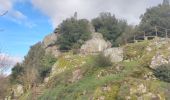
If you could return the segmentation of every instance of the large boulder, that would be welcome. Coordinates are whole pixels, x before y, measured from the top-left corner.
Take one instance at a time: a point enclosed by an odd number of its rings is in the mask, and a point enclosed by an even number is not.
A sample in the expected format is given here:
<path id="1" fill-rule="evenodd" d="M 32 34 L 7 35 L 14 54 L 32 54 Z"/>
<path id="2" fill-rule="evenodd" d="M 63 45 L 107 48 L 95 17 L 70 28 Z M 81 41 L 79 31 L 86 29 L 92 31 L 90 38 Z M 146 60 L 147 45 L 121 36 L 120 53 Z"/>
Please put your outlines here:
<path id="1" fill-rule="evenodd" d="M 50 46 L 55 45 L 55 44 L 57 40 L 58 34 L 53 33 L 48 35 L 44 38 L 43 42 L 42 42 L 44 47 L 46 48 Z"/>
<path id="2" fill-rule="evenodd" d="M 105 56 L 109 56 L 112 62 L 119 62 L 123 61 L 123 48 L 119 47 L 115 48 L 117 47 L 113 48 L 110 48 L 105 50 L 104 53 Z"/>
<path id="3" fill-rule="evenodd" d="M 102 52 L 102 51 L 106 50 L 106 49 L 111 47 L 111 43 L 109 41 L 105 41 L 101 33 L 92 33 L 92 38 L 90 40 L 86 41 L 84 45 L 81 46 L 80 52 L 85 54 L 92 53 Z"/>
<path id="4" fill-rule="evenodd" d="M 43 47 L 44 47 L 47 54 L 49 54 L 49 53 L 55 56 L 56 57 L 57 57 L 61 54 L 60 49 L 59 51 L 57 44 L 56 46 L 57 39 L 59 34 L 55 33 L 53 33 L 48 35 L 47 35 L 42 42 Z"/>

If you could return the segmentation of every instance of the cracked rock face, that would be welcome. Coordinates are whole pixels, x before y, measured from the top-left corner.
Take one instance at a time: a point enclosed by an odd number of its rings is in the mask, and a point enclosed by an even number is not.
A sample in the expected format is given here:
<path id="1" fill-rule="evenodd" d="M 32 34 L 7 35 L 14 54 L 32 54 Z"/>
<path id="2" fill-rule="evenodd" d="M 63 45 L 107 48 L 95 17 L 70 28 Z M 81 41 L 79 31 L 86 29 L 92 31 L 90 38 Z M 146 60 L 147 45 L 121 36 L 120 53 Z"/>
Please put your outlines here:
<path id="1" fill-rule="evenodd" d="M 152 58 L 150 68 L 155 69 L 159 67 L 160 65 L 167 64 L 169 63 L 169 59 L 168 61 L 163 55 L 159 54 L 156 55 Z"/>
<path id="2" fill-rule="evenodd" d="M 111 43 L 107 41 L 105 41 L 102 35 L 103 34 L 98 33 L 94 33 L 93 32 L 92 37 L 90 40 L 86 41 L 84 45 L 81 46 L 80 52 L 84 54 L 86 54 L 100 52 L 104 51 L 106 49 L 111 47 Z"/>

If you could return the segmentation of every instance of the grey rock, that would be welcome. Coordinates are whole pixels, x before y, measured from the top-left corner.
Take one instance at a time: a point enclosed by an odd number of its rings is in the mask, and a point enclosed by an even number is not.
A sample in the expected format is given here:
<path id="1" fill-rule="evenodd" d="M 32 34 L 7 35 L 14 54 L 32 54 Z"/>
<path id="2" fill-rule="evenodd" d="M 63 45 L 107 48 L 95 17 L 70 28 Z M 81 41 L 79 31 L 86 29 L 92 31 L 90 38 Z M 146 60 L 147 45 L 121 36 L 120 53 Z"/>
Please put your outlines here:
<path id="1" fill-rule="evenodd" d="M 81 79 L 82 77 L 81 69 L 78 68 L 78 69 L 72 72 L 73 76 L 71 82 L 75 82 Z"/>
<path id="2" fill-rule="evenodd" d="M 22 95 L 24 92 L 23 86 L 19 84 L 17 85 L 13 88 L 14 96 L 14 97 L 18 97 Z"/>
<path id="3" fill-rule="evenodd" d="M 47 54 L 51 54 L 55 56 L 56 57 L 60 56 L 61 54 L 61 53 L 58 48 L 57 46 L 50 46 L 45 49 L 45 50 Z"/>
<path id="4" fill-rule="evenodd" d="M 104 53 L 105 56 L 109 56 L 112 62 L 119 62 L 123 61 L 123 48 L 118 47 L 116 48 L 110 48 L 105 50 Z"/>
<path id="5" fill-rule="evenodd" d="M 48 48 L 47 47 L 55 44 L 57 40 L 58 36 L 58 34 L 56 34 L 52 33 L 52 34 L 47 35 L 44 39 L 42 43 L 43 43 L 44 48 Z"/>
<path id="6" fill-rule="evenodd" d="M 94 33 L 93 32 L 92 37 L 90 40 L 86 41 L 84 45 L 81 46 L 80 52 L 84 54 L 95 53 L 104 51 L 106 49 L 111 47 L 111 43 L 107 41 L 105 41 L 101 33 Z"/>
<path id="7" fill-rule="evenodd" d="M 169 62 L 164 56 L 158 53 L 159 54 L 157 54 L 153 57 L 151 61 L 150 68 L 155 69 L 159 67 L 159 66 L 164 64 L 168 64 Z"/>

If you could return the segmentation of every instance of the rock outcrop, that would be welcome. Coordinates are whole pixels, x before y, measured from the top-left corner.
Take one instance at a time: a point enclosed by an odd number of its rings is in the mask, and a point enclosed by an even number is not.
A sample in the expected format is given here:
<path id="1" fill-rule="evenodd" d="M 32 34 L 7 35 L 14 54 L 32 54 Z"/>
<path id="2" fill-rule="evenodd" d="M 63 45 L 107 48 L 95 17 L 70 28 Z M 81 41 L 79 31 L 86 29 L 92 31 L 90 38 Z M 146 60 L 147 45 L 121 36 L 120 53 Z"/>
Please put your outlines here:
<path id="1" fill-rule="evenodd" d="M 59 50 L 58 49 L 58 45 L 57 47 L 56 43 L 58 36 L 58 34 L 57 33 L 53 33 L 48 35 L 44 38 L 44 39 L 42 43 L 44 48 L 45 48 L 46 53 L 50 53 L 56 57 L 57 57 L 61 54 Z"/>
<path id="2" fill-rule="evenodd" d="M 109 56 L 112 62 L 119 62 L 123 61 L 123 48 L 117 47 L 118 48 L 114 47 L 116 48 L 110 48 L 105 50 L 104 53 L 105 56 Z"/>
<path id="3" fill-rule="evenodd" d="M 55 56 L 56 57 L 60 56 L 61 52 L 59 51 L 58 47 L 54 45 L 55 46 L 50 46 L 45 49 L 47 54 L 49 53 Z"/>
<path id="4" fill-rule="evenodd" d="M 22 95 L 24 92 L 23 86 L 19 84 L 17 85 L 13 88 L 13 95 L 14 97 L 18 97 Z"/>
<path id="5" fill-rule="evenodd" d="M 164 55 L 158 54 L 156 55 L 152 58 L 150 68 L 155 69 L 159 67 L 159 66 L 164 64 L 168 64 L 170 61 L 165 58 L 167 57 L 162 56 Z"/>
<path id="6" fill-rule="evenodd" d="M 102 35 L 103 34 L 97 33 L 92 33 L 92 38 L 90 40 L 86 41 L 84 45 L 81 46 L 80 52 L 84 54 L 93 53 L 101 52 L 105 50 L 106 50 L 106 49 L 111 47 L 111 43 L 107 41 L 105 41 Z"/>
<path id="7" fill-rule="evenodd" d="M 46 48 L 55 44 L 57 40 L 58 35 L 53 33 L 48 35 L 44 38 L 43 42 L 42 42 L 44 47 Z"/>

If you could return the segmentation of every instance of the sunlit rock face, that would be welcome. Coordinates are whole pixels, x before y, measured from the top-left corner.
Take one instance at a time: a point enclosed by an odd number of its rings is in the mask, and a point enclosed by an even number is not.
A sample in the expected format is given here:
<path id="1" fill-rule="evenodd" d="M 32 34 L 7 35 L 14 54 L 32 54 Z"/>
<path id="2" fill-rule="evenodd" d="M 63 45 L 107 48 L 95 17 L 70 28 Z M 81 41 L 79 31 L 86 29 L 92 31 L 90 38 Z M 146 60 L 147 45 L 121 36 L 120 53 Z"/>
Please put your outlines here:
<path id="1" fill-rule="evenodd" d="M 57 57 L 61 54 L 59 50 L 58 51 L 58 46 L 56 45 L 57 39 L 59 35 L 60 34 L 54 33 L 47 35 L 42 42 L 43 47 L 44 47 L 47 54 L 49 53 L 55 56 L 56 57 Z"/>
<path id="2" fill-rule="evenodd" d="M 53 33 L 48 35 L 44 38 L 43 42 L 42 42 L 44 47 L 46 48 L 50 46 L 55 45 L 56 41 L 57 41 L 58 35 Z"/>
<path id="3" fill-rule="evenodd" d="M 123 48 L 117 47 L 118 48 L 114 47 L 116 48 L 111 48 L 107 49 L 104 51 L 104 55 L 109 56 L 112 62 L 119 62 L 123 61 Z"/>
<path id="4" fill-rule="evenodd" d="M 86 41 L 84 45 L 81 46 L 80 52 L 85 54 L 92 53 L 102 52 L 102 51 L 106 50 L 106 49 L 111 47 L 111 43 L 109 41 L 105 41 L 101 33 L 92 33 L 92 38 L 90 40 Z"/>

